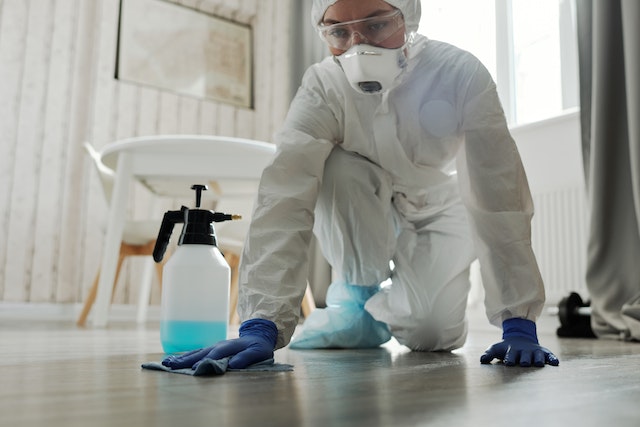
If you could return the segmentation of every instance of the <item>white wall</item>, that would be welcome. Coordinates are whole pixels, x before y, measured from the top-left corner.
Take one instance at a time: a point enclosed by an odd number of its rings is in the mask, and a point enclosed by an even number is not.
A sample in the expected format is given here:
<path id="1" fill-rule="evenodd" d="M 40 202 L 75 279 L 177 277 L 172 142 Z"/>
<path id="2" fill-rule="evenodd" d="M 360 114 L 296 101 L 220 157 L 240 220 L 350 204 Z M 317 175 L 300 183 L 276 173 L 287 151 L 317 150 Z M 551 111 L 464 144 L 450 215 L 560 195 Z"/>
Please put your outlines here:
<path id="1" fill-rule="evenodd" d="M 516 142 L 528 174 L 530 188 L 533 194 L 538 194 L 559 188 L 576 187 L 584 187 L 584 179 L 582 159 L 579 110 L 571 110 L 560 116 L 534 123 L 518 126 L 511 128 L 511 132 Z"/>
<path id="2" fill-rule="evenodd" d="M 98 148 L 114 140 L 132 136 L 167 133 L 214 134 L 268 140 L 283 119 L 290 99 L 288 38 L 290 0 L 173 0 L 220 16 L 252 25 L 254 32 L 254 109 L 235 108 L 229 105 L 182 96 L 114 80 L 119 0 L 0 0 L 0 185 L 0 301 L 25 302 L 73 303 L 82 300 L 95 274 L 100 259 L 106 204 L 95 174 L 82 148 L 83 141 L 90 141 Z M 148 210 L 149 197 L 138 187 L 132 196 L 130 212 L 134 217 Z M 116 296 L 116 302 L 134 302 L 138 292 L 125 285 Z M 138 277 L 141 269 L 131 261 L 124 278 Z"/>

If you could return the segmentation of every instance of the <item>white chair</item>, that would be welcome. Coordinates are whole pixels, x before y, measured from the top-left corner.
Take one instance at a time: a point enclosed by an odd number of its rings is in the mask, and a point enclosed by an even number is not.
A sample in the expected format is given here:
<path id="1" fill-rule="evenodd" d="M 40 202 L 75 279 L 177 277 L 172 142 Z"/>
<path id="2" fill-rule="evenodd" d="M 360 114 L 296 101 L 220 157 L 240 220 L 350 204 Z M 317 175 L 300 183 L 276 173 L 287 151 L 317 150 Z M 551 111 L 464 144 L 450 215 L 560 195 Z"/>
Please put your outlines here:
<path id="1" fill-rule="evenodd" d="M 127 220 L 124 224 L 123 232 L 114 281 L 112 285 L 112 300 L 124 260 L 131 256 L 148 256 L 142 278 L 138 303 L 137 318 L 139 324 L 146 320 L 148 301 L 150 295 L 154 262 L 151 258 L 160 224 L 159 220 L 139 221 Z M 108 204 L 111 199 L 114 182 L 114 171 L 102 163 L 100 153 L 89 143 L 85 141 L 84 146 L 99 176 L 104 195 Z M 84 326 L 96 298 L 100 274 L 99 268 L 85 301 L 81 312 L 76 322 L 78 326 Z M 156 264 L 155 268 L 159 284 L 162 280 L 162 267 L 171 254 L 167 253 L 161 264 Z"/>

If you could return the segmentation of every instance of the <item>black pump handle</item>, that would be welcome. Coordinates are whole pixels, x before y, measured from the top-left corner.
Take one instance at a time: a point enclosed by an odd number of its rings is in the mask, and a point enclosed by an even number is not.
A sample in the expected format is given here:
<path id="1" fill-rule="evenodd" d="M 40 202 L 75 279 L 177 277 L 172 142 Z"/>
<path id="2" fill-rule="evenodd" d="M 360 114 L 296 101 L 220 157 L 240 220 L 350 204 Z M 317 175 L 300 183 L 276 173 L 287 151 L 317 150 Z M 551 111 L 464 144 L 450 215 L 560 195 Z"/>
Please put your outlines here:
<path id="1" fill-rule="evenodd" d="M 202 191 L 204 191 L 208 190 L 208 186 L 206 185 L 195 184 L 190 188 L 196 191 L 196 208 L 199 208 L 201 205 L 201 195 Z"/>
<path id="2" fill-rule="evenodd" d="M 165 212 L 154 248 L 153 253 L 153 258 L 156 263 L 161 262 L 167 249 L 174 226 L 177 223 L 183 223 L 184 221 L 185 210 L 189 209 L 183 206 L 180 211 L 169 211 Z"/>

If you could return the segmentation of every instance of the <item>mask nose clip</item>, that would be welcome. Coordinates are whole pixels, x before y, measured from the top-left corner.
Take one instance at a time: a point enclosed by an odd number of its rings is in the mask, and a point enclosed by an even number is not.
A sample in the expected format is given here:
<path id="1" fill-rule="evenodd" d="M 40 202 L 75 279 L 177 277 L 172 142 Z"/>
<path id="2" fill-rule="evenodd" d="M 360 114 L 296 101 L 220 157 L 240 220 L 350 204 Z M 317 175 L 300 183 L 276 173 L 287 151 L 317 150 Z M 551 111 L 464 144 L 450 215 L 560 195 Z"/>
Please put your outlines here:
<path id="1" fill-rule="evenodd" d="M 362 34 L 359 31 L 355 30 L 353 31 L 352 31 L 349 39 L 349 43 L 347 47 L 348 48 L 349 48 L 355 45 L 364 44 L 368 44 L 369 40 Z"/>

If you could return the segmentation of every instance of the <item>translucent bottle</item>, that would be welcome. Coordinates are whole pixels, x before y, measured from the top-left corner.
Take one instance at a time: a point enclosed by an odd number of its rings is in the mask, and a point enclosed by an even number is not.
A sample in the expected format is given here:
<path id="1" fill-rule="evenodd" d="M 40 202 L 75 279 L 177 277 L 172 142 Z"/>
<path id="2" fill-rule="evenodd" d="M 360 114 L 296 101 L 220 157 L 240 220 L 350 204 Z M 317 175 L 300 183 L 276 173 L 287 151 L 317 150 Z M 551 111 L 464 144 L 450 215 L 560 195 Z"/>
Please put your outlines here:
<path id="1" fill-rule="evenodd" d="M 200 209 L 201 191 L 208 188 L 202 185 L 195 185 L 191 188 L 196 190 L 196 209 L 183 208 L 179 211 L 169 211 L 165 213 L 154 251 L 154 260 L 159 263 L 164 255 L 175 223 L 184 223 L 177 249 L 163 268 L 160 333 L 162 346 L 165 353 L 174 353 L 188 351 L 209 346 L 228 337 L 230 268 L 218 248 L 213 223 L 240 218 L 236 216 Z"/>

